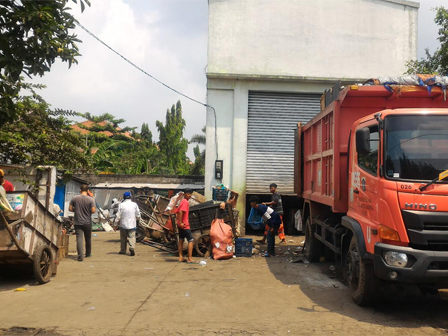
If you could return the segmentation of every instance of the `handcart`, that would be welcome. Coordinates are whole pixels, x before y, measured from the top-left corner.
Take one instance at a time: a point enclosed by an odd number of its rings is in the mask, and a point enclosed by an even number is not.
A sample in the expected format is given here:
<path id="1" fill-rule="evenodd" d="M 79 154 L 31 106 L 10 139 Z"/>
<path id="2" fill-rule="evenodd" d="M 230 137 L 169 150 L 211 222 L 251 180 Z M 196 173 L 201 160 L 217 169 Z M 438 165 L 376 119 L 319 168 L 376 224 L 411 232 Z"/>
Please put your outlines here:
<path id="1" fill-rule="evenodd" d="M 189 218 L 190 227 L 194 238 L 194 248 L 197 254 L 201 257 L 208 257 L 211 251 L 210 227 L 214 219 L 219 218 L 231 226 L 235 237 L 236 236 L 235 225 L 236 219 L 238 215 L 232 208 L 231 204 L 227 203 L 224 209 L 221 209 L 221 203 L 212 201 L 208 201 L 208 202 L 190 207 Z"/>
<path id="2" fill-rule="evenodd" d="M 10 204 L 13 211 L 0 211 L 0 274 L 4 277 L 13 274 L 25 274 L 32 270 L 36 279 L 39 284 L 43 284 L 50 281 L 51 276 L 56 274 L 58 261 L 58 246 L 60 246 L 62 235 L 62 223 L 58 221 L 54 215 L 47 210 L 29 191 L 17 191 L 7 193 L 6 197 Z"/>

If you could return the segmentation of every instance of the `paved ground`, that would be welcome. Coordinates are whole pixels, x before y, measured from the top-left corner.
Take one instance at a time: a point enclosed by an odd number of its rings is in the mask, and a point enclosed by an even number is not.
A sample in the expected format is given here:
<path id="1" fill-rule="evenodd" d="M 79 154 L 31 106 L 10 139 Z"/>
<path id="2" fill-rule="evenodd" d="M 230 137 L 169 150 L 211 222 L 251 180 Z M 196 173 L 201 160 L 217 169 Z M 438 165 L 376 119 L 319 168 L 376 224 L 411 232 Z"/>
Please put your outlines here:
<path id="1" fill-rule="evenodd" d="M 102 233 L 93 238 L 93 257 L 82 262 L 76 262 L 74 254 L 74 237 L 71 237 L 71 256 L 62 261 L 56 277 L 46 285 L 36 286 L 32 279 L 8 281 L 0 280 L 0 335 L 226 335 L 446 335 L 448 327 L 448 302 L 438 298 L 424 298 L 419 295 L 407 300 L 399 291 L 386 295 L 384 303 L 374 308 L 360 308 L 352 303 L 347 288 L 334 278 L 334 273 L 328 269 L 331 264 L 319 264 L 289 263 L 286 256 L 265 259 L 259 256 L 221 261 L 207 260 L 207 266 L 191 265 L 177 262 L 177 257 L 145 245 L 138 245 L 136 257 L 118 255 L 119 242 L 117 233 Z M 288 245 L 297 245 L 300 238 L 287 238 L 295 241 Z M 27 291 L 17 292 L 13 290 L 21 286 Z M 283 247 L 281 252 L 285 252 L 288 247 Z"/>

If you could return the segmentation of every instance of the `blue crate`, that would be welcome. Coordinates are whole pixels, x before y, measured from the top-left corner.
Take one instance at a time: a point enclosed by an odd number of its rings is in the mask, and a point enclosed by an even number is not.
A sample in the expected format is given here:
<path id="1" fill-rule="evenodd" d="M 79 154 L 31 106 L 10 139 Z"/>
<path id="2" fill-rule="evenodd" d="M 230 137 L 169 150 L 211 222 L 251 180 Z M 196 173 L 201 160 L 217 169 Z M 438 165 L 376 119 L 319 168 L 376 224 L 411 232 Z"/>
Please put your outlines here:
<path id="1" fill-rule="evenodd" d="M 239 238 L 235 239 L 235 256 L 238 257 L 251 257 L 252 255 L 252 239 L 248 238 Z"/>

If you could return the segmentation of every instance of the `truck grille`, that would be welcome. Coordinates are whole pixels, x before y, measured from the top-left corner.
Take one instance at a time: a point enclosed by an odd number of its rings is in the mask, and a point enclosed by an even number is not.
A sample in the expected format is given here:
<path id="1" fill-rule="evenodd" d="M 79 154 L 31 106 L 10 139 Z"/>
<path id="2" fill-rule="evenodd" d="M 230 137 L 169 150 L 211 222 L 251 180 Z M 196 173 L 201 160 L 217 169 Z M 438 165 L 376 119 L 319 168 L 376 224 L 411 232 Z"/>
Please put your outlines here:
<path id="1" fill-rule="evenodd" d="M 410 246 L 417 249 L 436 251 L 448 251 L 448 212 L 435 212 L 403 210 L 402 212 L 404 223 L 405 224 L 410 242 Z"/>

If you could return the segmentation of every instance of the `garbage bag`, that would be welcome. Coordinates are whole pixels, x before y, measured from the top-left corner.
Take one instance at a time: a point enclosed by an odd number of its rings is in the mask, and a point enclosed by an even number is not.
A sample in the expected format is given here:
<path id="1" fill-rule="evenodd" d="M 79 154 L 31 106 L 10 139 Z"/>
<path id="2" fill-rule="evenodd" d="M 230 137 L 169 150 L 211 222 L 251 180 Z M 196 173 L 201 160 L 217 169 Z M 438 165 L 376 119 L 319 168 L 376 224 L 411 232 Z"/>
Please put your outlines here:
<path id="1" fill-rule="evenodd" d="M 232 230 L 231 226 L 225 223 L 223 219 L 214 219 L 211 225 L 210 232 L 211 243 L 213 247 L 212 253 L 215 260 L 223 260 L 228 259 L 233 257 L 233 253 Z"/>

